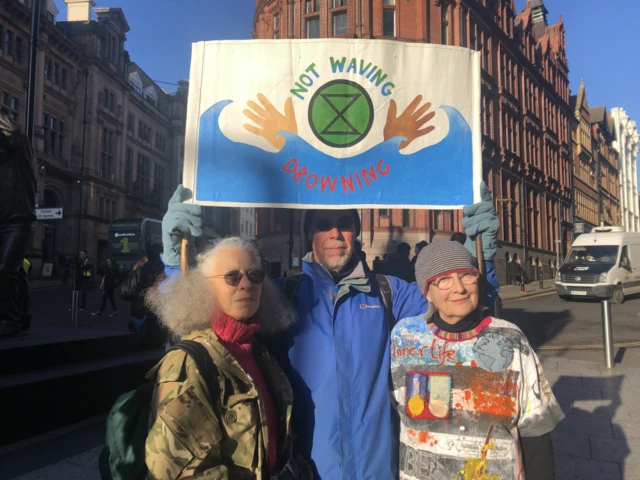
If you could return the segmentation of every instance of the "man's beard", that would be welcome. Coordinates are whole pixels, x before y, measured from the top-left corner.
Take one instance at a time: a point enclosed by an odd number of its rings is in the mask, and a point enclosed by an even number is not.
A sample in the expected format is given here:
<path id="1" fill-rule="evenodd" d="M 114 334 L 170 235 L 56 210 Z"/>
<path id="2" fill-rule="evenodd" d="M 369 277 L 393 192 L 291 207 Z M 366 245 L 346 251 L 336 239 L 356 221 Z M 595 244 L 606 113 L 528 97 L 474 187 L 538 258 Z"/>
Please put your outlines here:
<path id="1" fill-rule="evenodd" d="M 330 272 L 335 273 L 340 273 L 349 262 L 353 253 L 348 250 L 348 246 L 346 242 L 338 242 L 334 245 L 331 245 L 324 248 L 344 248 L 344 255 L 339 256 L 335 256 L 329 259 L 325 256 L 323 264 Z"/>

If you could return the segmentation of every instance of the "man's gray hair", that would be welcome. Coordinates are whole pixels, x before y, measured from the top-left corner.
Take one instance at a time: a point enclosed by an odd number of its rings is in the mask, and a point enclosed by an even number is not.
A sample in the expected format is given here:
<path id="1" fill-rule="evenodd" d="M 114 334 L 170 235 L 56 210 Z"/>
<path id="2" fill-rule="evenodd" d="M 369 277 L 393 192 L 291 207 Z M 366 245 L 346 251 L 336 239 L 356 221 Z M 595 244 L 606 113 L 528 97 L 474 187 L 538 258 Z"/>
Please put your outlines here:
<path id="1" fill-rule="evenodd" d="M 219 241 L 198 256 L 196 266 L 183 275 L 176 275 L 170 279 L 148 290 L 146 294 L 146 305 L 157 315 L 159 320 L 172 334 L 179 336 L 210 327 L 213 317 L 217 310 L 217 303 L 206 278 L 210 273 L 220 252 L 232 249 L 241 249 L 254 255 L 259 266 L 261 261 L 259 252 L 255 244 L 239 237 L 229 237 Z M 270 336 L 286 330 L 295 323 L 296 317 L 294 310 L 269 278 L 264 279 L 260 301 L 257 314 L 260 320 L 260 332 L 266 336 Z"/>

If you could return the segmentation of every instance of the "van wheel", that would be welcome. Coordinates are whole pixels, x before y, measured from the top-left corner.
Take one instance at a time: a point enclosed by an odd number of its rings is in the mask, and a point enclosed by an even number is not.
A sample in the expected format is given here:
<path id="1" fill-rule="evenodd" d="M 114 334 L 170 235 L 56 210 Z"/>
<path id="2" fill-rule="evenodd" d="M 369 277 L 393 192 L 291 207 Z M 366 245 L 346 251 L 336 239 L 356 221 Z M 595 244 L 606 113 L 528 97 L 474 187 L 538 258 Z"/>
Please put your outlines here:
<path id="1" fill-rule="evenodd" d="M 623 303 L 625 299 L 623 289 L 621 285 L 617 285 L 614 291 L 612 298 L 612 302 L 616 304 L 621 304 Z"/>

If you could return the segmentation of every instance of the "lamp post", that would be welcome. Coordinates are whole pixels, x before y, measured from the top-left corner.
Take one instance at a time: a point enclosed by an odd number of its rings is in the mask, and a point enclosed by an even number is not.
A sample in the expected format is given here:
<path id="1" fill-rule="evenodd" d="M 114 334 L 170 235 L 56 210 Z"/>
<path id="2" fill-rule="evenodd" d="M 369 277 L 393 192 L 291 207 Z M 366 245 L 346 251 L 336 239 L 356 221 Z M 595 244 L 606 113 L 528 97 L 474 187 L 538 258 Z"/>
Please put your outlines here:
<path id="1" fill-rule="evenodd" d="M 28 138 L 31 143 L 33 142 L 34 129 L 35 111 L 36 78 L 37 74 L 37 60 L 38 44 L 40 24 L 41 0 L 33 0 L 32 7 L 31 29 L 30 36 L 29 66 L 28 77 L 27 106 L 27 110 L 25 130 Z"/>

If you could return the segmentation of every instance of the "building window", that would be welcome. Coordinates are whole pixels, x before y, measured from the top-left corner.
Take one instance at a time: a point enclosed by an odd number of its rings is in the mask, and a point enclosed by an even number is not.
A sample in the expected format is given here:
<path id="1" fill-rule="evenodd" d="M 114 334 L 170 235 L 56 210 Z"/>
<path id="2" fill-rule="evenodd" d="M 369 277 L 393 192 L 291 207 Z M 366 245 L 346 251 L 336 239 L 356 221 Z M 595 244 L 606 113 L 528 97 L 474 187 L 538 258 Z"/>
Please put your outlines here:
<path id="1" fill-rule="evenodd" d="M 4 40 L 3 51 L 5 55 L 9 55 L 9 56 L 13 55 L 13 40 L 14 36 L 13 32 L 7 29 L 6 31 L 5 29 Z"/>
<path id="2" fill-rule="evenodd" d="M 402 225 L 404 228 L 411 227 L 411 210 L 406 209 L 402 209 Z"/>
<path id="3" fill-rule="evenodd" d="M 132 182 L 133 176 L 133 152 L 131 148 L 126 148 L 125 165 L 125 181 L 127 190 L 130 190 Z"/>
<path id="4" fill-rule="evenodd" d="M 395 8 L 384 8 L 383 15 L 383 37 L 394 37 L 396 34 Z M 395 4 L 394 0 L 385 0 L 385 5 L 387 2 L 394 2 L 389 4 Z"/>
<path id="5" fill-rule="evenodd" d="M 465 7 L 460 7 L 459 11 L 460 33 L 460 45 L 463 47 L 467 47 L 468 40 L 467 37 L 467 11 Z"/>
<path id="6" fill-rule="evenodd" d="M 332 3 L 332 8 L 346 7 L 348 4 L 348 0 L 332 0 L 331 5 Z"/>
<path id="7" fill-rule="evenodd" d="M 14 122 L 18 123 L 19 113 L 19 100 L 17 97 L 13 96 L 7 92 L 2 92 L 2 104 L 0 105 L 0 109 L 3 113 L 11 118 Z"/>
<path id="8" fill-rule="evenodd" d="M 445 45 L 449 45 L 449 4 L 445 3 L 441 3 L 441 44 Z"/>
<path id="9" fill-rule="evenodd" d="M 348 33 L 347 28 L 347 10 L 333 13 L 333 36 L 343 35 Z"/>
<path id="10" fill-rule="evenodd" d="M 16 53 L 15 57 L 18 64 L 22 64 L 24 57 L 24 43 L 22 39 L 20 38 L 16 38 Z"/>
<path id="11" fill-rule="evenodd" d="M 307 14 L 312 13 L 319 12 L 320 8 L 320 0 L 306 0 L 306 12 Z M 313 37 L 316 38 L 318 37 Z"/>
<path id="12" fill-rule="evenodd" d="M 102 102 L 103 107 L 112 112 L 114 111 L 115 107 L 115 94 L 109 90 L 104 88 Z"/>
<path id="13" fill-rule="evenodd" d="M 159 201 L 162 201 L 163 196 L 164 192 L 164 167 L 155 163 L 154 170 L 154 186 L 153 188 L 154 194 Z"/>
<path id="14" fill-rule="evenodd" d="M 132 114 L 128 114 L 127 121 L 127 131 L 133 134 L 135 130 L 135 118 Z"/>
<path id="15" fill-rule="evenodd" d="M 389 217 L 389 209 L 379 209 L 379 213 L 380 217 Z"/>
<path id="16" fill-rule="evenodd" d="M 139 121 L 138 132 L 138 138 L 143 141 L 149 143 L 151 138 L 151 131 L 150 127 L 149 127 L 141 121 Z"/>
<path id="17" fill-rule="evenodd" d="M 49 155 L 61 158 L 63 154 L 64 146 L 64 122 L 61 121 L 45 113 L 43 116 L 43 124 L 42 131 L 45 142 L 45 153 Z"/>
<path id="18" fill-rule="evenodd" d="M 146 197 L 149 191 L 149 158 L 141 154 L 138 154 L 137 165 L 136 179 L 137 189 L 136 193 L 141 197 Z"/>
<path id="19" fill-rule="evenodd" d="M 275 14 L 273 18 L 274 22 L 273 27 L 273 38 L 275 39 L 279 39 L 280 37 L 280 14 Z"/>
<path id="20" fill-rule="evenodd" d="M 113 132 L 107 129 L 102 129 L 101 154 L 101 170 L 100 174 L 102 178 L 109 180 L 112 178 L 113 158 Z"/>
<path id="21" fill-rule="evenodd" d="M 156 141 L 155 148 L 160 151 L 164 153 L 165 151 L 165 139 L 163 135 L 158 133 L 156 135 Z"/>
<path id="22" fill-rule="evenodd" d="M 320 20 L 318 16 L 313 18 L 307 18 L 305 24 L 306 22 L 306 30 L 307 38 L 310 39 L 316 38 L 320 38 L 319 25 Z"/>

